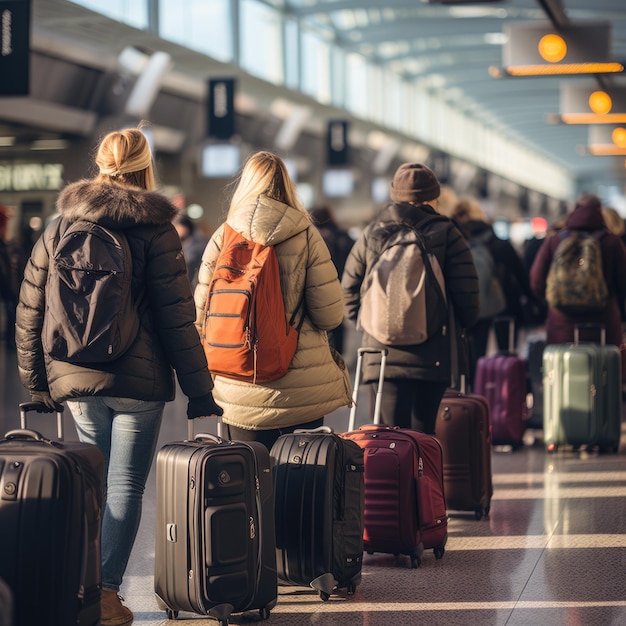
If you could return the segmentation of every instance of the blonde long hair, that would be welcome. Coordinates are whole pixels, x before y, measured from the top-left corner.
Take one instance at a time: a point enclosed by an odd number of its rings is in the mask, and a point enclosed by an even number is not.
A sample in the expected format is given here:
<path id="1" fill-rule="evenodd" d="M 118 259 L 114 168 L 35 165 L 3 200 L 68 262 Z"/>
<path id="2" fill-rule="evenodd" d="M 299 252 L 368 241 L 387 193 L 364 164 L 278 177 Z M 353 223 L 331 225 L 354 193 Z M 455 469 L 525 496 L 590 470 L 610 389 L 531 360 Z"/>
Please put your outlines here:
<path id="1" fill-rule="evenodd" d="M 279 156 L 267 151 L 260 151 L 253 154 L 247 159 L 239 178 L 230 203 L 229 216 L 239 208 L 256 201 L 259 196 L 266 196 L 272 199 L 283 203 L 299 210 L 310 219 L 310 215 L 306 210 L 298 197 L 296 185 L 290 177 L 285 164 Z"/>
<path id="2" fill-rule="evenodd" d="M 125 129 L 123 130 L 110 132 L 102 139 L 98 147 L 95 160 L 100 172 L 95 179 L 101 182 L 137 187 L 151 191 L 156 188 L 156 184 L 150 146 L 144 134 L 138 129 Z"/>

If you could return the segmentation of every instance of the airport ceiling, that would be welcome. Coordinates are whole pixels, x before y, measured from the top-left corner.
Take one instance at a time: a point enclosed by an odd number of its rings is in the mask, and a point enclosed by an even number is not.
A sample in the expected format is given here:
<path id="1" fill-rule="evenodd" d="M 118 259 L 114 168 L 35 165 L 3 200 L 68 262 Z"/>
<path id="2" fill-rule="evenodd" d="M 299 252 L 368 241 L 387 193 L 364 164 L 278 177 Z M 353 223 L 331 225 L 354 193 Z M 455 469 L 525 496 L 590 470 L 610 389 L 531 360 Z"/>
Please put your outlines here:
<path id="1" fill-rule="evenodd" d="M 263 0 L 270 6 L 278 7 L 315 27 L 323 36 L 347 49 L 363 54 L 374 62 L 410 80 L 416 80 L 460 110 L 539 152 L 565 167 L 580 181 L 600 181 L 604 184 L 616 184 L 623 190 L 626 183 L 624 157 L 585 154 L 590 126 L 554 123 L 560 111 L 560 89 L 564 82 L 592 84 L 609 93 L 626 86 L 626 72 L 612 75 L 494 78 L 489 72 L 490 67 L 502 68 L 504 32 L 511 23 L 532 21 L 547 23 L 558 29 L 588 21 L 601 21 L 610 24 L 609 52 L 612 59 L 626 65 L 626 0 L 494 0 L 479 2 L 454 0 Z M 51 33 L 93 46 L 107 47 L 112 55 L 117 54 L 128 34 L 133 32 L 133 45 L 154 46 L 154 35 L 140 34 L 100 16 L 91 15 L 88 21 L 82 8 L 64 0 L 33 0 L 33 17 L 35 40 L 44 41 Z M 163 46 L 172 54 L 175 64 L 189 73 L 205 77 L 210 66 L 206 58 L 174 45 Z"/>

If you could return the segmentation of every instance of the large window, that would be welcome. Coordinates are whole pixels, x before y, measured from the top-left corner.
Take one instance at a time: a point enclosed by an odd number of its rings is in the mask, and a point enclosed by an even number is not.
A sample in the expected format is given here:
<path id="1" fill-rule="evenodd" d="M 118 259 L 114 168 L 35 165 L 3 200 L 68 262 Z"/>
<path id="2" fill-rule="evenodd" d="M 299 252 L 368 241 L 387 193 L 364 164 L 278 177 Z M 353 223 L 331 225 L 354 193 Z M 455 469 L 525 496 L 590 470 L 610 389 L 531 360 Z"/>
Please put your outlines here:
<path id="1" fill-rule="evenodd" d="M 223 62 L 232 62 L 234 57 L 233 52 L 231 2 L 227 0 L 187 0 L 183 3 L 179 0 L 160 0 L 159 19 L 159 33 L 161 37 L 177 43 L 205 54 Z"/>
<path id="2" fill-rule="evenodd" d="M 283 25 L 282 14 L 268 6 L 254 0 L 241 0 L 240 9 L 240 64 L 245 70 L 258 77 L 278 85 L 284 84 L 283 60 Z"/>
<path id="3" fill-rule="evenodd" d="M 104 2 L 101 0 L 70 0 L 75 3 L 82 6 L 116 20 L 122 22 L 139 29 L 146 29 L 148 26 L 148 0 L 107 0 Z"/>
<path id="4" fill-rule="evenodd" d="M 310 32 L 302 32 L 302 53 L 301 88 L 302 92 L 309 95 L 323 103 L 331 103 L 330 80 L 330 47 L 316 35 Z"/>

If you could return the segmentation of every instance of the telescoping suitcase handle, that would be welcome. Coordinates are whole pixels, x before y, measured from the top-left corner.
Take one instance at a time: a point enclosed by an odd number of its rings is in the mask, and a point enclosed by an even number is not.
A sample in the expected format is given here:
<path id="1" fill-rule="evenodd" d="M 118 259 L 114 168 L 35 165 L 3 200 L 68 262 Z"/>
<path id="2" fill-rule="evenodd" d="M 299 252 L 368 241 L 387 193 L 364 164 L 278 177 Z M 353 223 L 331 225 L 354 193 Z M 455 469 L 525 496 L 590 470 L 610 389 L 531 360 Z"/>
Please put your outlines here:
<path id="1" fill-rule="evenodd" d="M 606 343 L 606 329 L 604 325 L 599 323 L 583 323 L 579 324 L 576 324 L 574 328 L 574 344 L 577 345 L 580 343 L 580 330 L 595 330 L 599 331 L 600 343 L 603 347 Z"/>
<path id="2" fill-rule="evenodd" d="M 215 441 L 216 443 L 220 443 L 225 440 L 223 436 L 223 424 L 221 416 L 217 416 L 217 435 L 210 434 L 206 433 L 202 433 L 194 434 L 194 425 L 195 419 L 187 419 L 187 441 L 193 441 L 197 439 L 209 439 Z"/>
<path id="3" fill-rule="evenodd" d="M 380 424 L 380 418 L 383 387 L 387 356 L 388 352 L 386 348 L 379 349 L 377 348 L 364 347 L 358 349 L 355 378 L 352 399 L 353 400 L 349 418 L 348 431 L 354 430 L 356 422 L 357 401 L 361 379 L 363 358 L 364 354 L 381 354 L 380 370 L 376 393 L 373 421 L 374 424 Z"/>
<path id="4" fill-rule="evenodd" d="M 35 431 L 28 429 L 27 422 L 27 413 L 34 411 L 41 413 L 50 413 L 50 410 L 43 403 L 31 401 L 19 403 L 20 415 L 20 428 L 24 435 L 33 438 L 40 440 L 45 440 L 44 437 Z M 64 441 L 63 409 L 56 412 L 57 426 L 57 437 L 58 441 Z M 19 430 L 15 430 L 10 433 L 12 436 L 19 435 L 20 431 Z"/>

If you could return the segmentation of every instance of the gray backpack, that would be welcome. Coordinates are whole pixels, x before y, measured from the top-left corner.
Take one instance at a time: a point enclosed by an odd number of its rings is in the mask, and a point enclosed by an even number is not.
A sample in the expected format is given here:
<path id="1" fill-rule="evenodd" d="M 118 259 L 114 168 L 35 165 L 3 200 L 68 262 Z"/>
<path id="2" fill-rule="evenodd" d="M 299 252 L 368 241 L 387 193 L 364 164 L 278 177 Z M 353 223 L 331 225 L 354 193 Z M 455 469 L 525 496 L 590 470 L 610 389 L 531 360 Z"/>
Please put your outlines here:
<path id="1" fill-rule="evenodd" d="M 496 273 L 496 268 L 493 256 L 488 246 L 488 241 L 494 236 L 490 230 L 470 240 L 470 247 L 479 283 L 479 304 L 480 308 L 479 317 L 481 319 L 494 317 L 506 309 L 506 297 L 499 279 Z"/>
<path id="2" fill-rule="evenodd" d="M 139 326 L 139 317 L 131 294 L 132 274 L 132 257 L 126 236 L 121 232 L 108 229 L 96 223 L 80 220 L 70 224 L 60 238 L 50 262 L 46 287 L 46 306 L 42 334 L 42 341 L 45 352 L 54 359 L 76 363 L 102 363 L 115 360 L 125 353 L 136 337 Z"/>
<path id="3" fill-rule="evenodd" d="M 382 344 L 399 346 L 421 344 L 441 330 L 447 321 L 447 308 L 445 283 L 442 270 L 436 256 L 428 249 L 420 230 L 403 223 L 396 223 L 378 232 L 372 239 L 380 241 L 376 249 L 377 257 L 363 283 L 361 301 L 356 327 L 363 330 Z M 438 218 L 429 218 L 417 226 L 424 224 Z"/>

